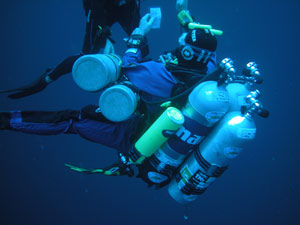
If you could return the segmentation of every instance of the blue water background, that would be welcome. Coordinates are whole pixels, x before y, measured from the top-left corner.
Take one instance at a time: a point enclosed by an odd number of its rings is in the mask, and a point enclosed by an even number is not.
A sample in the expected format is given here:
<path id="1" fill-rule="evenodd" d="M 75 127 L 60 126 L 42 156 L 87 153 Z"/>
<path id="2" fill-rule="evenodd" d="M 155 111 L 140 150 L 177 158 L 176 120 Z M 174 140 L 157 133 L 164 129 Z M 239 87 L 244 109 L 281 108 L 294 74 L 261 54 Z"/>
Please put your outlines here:
<path id="1" fill-rule="evenodd" d="M 271 116 L 267 119 L 256 118 L 257 137 L 231 165 L 227 172 L 190 206 L 190 225 L 233 225 L 254 224 L 271 225 L 300 224 L 299 214 L 300 208 L 299 200 L 300 178 L 299 160 L 300 156 L 299 83 L 299 53 L 300 49 L 299 20 L 300 1 L 294 0 L 230 0 L 226 1 L 214 0 L 190 0 L 189 8 L 198 21 L 204 24 L 211 24 L 214 28 L 224 30 L 224 35 L 219 38 L 218 58 L 232 57 L 239 72 L 247 62 L 254 60 L 259 64 L 265 82 L 259 88 L 262 93 L 261 101 L 270 110 Z M 0 131 L 0 225 L 98 225 L 133 224 L 158 225 L 163 224 L 184 225 L 184 207 L 171 199 L 166 189 L 156 190 L 147 187 L 142 181 L 135 178 L 80 175 L 70 171 L 63 166 L 64 162 L 86 167 L 97 167 L 109 164 L 117 158 L 114 151 L 72 135 L 46 136 L 37 136 L 6 131 Z M 77 53 L 81 50 L 85 28 L 85 18 L 81 0 L 7 0 L 0 3 L 0 22 L 1 26 L 0 45 L 0 89 L 14 88 L 34 80 L 46 67 L 55 65 L 68 56 Z M 0 110 L 45 110 L 78 109 L 88 104 L 97 104 L 99 95 L 82 91 L 74 83 L 70 75 L 63 77 L 39 94 L 19 100 L 10 100 L 0 95 Z M 156 58 L 163 51 L 173 49 L 176 45 L 180 30 L 175 13 L 175 0 L 142 0 L 141 14 L 147 12 L 150 7 L 160 6 L 163 11 L 161 29 L 152 31 L 148 34 L 152 58 Z M 116 50 L 120 55 L 126 49 L 122 39 L 126 35 L 117 24 L 113 28 L 113 37 L 117 41 Z"/>

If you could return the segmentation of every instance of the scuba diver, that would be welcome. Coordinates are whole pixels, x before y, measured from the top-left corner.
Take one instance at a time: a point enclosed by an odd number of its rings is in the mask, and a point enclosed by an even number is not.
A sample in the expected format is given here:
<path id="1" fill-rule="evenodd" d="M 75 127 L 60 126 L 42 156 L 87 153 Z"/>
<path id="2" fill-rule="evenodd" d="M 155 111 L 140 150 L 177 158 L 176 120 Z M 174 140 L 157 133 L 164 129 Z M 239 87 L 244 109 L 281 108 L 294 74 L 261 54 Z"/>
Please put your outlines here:
<path id="1" fill-rule="evenodd" d="M 42 135 L 71 134 L 77 134 L 90 141 L 102 144 L 115 149 L 119 152 L 120 160 L 116 163 L 104 169 L 92 171 L 84 170 L 72 167 L 72 169 L 88 173 L 103 173 L 109 175 L 127 175 L 132 176 L 132 171 L 128 163 L 128 154 L 131 150 L 137 138 L 149 125 L 162 110 L 161 103 L 172 100 L 176 106 L 181 107 L 182 103 L 194 86 L 202 80 L 205 74 L 209 73 L 206 78 L 215 80 L 216 55 L 217 41 L 216 36 L 211 28 L 198 26 L 195 30 L 187 27 L 187 31 L 182 37 L 179 46 L 174 50 L 161 55 L 159 61 L 149 61 L 143 62 L 142 59 L 148 54 L 149 50 L 146 38 L 146 34 L 149 32 L 154 21 L 150 14 L 146 14 L 140 21 L 139 25 L 132 33 L 126 42 L 128 48 L 123 57 L 122 72 L 122 81 L 119 81 L 135 91 L 140 97 L 140 101 L 135 112 L 126 120 L 117 122 L 108 120 L 102 113 L 98 106 L 90 105 L 85 107 L 80 110 L 68 110 L 47 112 L 43 111 L 13 111 L 0 113 L 0 129 L 16 131 L 33 134 Z"/>
<path id="2" fill-rule="evenodd" d="M 22 98 L 36 93 L 41 91 L 47 87 L 47 85 L 56 80 L 60 77 L 66 74 L 71 73 L 74 62 L 83 55 L 98 53 L 102 48 L 104 52 L 114 52 L 113 45 L 114 41 L 111 37 L 111 26 L 116 23 L 119 23 L 128 36 L 138 26 L 140 19 L 140 0 L 83 0 L 83 5 L 87 19 L 84 41 L 81 53 L 76 55 L 70 56 L 65 59 L 54 68 L 47 68 L 43 74 L 36 80 L 30 84 L 25 86 L 13 89 L 0 91 L 0 93 L 9 93 L 8 98 L 15 99 Z"/>

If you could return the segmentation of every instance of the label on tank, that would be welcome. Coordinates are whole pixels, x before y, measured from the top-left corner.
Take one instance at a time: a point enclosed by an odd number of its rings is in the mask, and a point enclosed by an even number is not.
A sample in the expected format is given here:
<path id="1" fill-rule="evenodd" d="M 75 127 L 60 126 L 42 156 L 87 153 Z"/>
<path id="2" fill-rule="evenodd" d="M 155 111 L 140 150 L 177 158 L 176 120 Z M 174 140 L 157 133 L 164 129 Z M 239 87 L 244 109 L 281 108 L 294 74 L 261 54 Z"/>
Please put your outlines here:
<path id="1" fill-rule="evenodd" d="M 256 129 L 254 128 L 239 128 L 237 134 L 238 137 L 242 139 L 254 139 L 256 134 Z"/>
<path id="2" fill-rule="evenodd" d="M 149 180 L 153 182 L 154 183 L 158 184 L 163 182 L 167 180 L 168 178 L 168 177 L 159 173 L 155 172 L 148 172 L 148 176 Z"/>
<path id="3" fill-rule="evenodd" d="M 225 114 L 225 112 L 213 111 L 211 112 L 209 112 L 205 114 L 205 117 L 207 121 L 211 123 L 215 123 L 219 121 Z"/>
<path id="4" fill-rule="evenodd" d="M 184 184 L 186 184 L 188 180 L 192 177 L 192 173 L 187 165 L 183 167 L 183 170 L 182 168 L 180 172 L 182 179 L 180 180 L 182 180 Z"/>
<path id="5" fill-rule="evenodd" d="M 199 170 L 194 174 L 194 175 L 191 180 L 191 182 L 195 187 L 195 188 L 199 190 L 203 190 L 207 188 L 215 179 L 214 177 L 211 177 L 205 174 Z"/>
<path id="6" fill-rule="evenodd" d="M 208 134 L 211 130 L 212 128 L 207 127 L 200 124 L 191 119 L 192 118 L 185 117 L 185 121 L 183 126 L 171 137 L 168 139 L 168 143 L 171 148 L 178 153 L 183 154 L 185 155 L 189 153 L 191 149 L 194 149 Z"/>
<path id="7" fill-rule="evenodd" d="M 231 159 L 236 157 L 242 152 L 242 148 L 232 147 L 226 147 L 224 150 L 224 154 L 226 157 Z"/>
<path id="8" fill-rule="evenodd" d="M 208 97 L 208 101 L 212 101 L 225 102 L 229 102 L 229 97 L 227 92 L 221 91 L 217 91 L 215 92 L 211 91 L 207 91 L 206 93 Z"/>

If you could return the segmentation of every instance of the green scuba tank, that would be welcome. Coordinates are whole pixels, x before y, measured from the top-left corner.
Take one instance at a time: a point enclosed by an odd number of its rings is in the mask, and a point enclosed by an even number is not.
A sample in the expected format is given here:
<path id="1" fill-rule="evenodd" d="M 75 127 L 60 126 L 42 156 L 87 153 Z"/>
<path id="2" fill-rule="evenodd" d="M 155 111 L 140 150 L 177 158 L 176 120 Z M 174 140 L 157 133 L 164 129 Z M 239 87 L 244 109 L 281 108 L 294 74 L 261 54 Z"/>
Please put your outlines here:
<path id="1" fill-rule="evenodd" d="M 168 107 L 160 116 L 136 142 L 133 149 L 129 153 L 130 161 L 135 164 L 139 164 L 146 158 L 151 156 L 161 145 L 165 143 L 168 138 L 173 134 L 183 125 L 184 121 L 184 117 L 181 112 L 181 111 L 174 107 Z"/>

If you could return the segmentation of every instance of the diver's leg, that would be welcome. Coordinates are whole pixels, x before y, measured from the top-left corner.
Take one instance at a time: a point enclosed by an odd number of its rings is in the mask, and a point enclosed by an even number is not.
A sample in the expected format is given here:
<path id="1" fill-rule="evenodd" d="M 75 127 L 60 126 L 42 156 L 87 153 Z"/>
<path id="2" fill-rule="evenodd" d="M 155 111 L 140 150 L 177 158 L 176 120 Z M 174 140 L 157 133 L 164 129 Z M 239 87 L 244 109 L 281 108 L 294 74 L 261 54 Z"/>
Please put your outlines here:
<path id="1" fill-rule="evenodd" d="M 104 118 L 102 114 L 97 112 L 96 110 L 99 106 L 88 106 L 79 111 L 74 111 L 70 110 L 50 112 L 40 111 L 22 111 L 0 112 L 0 130 L 10 130 L 39 135 L 53 135 L 66 133 L 71 134 L 78 134 L 82 137 L 90 141 L 102 144 L 108 147 L 116 149 L 120 152 L 127 152 L 132 144 L 132 140 L 131 139 L 136 130 L 139 120 L 136 116 L 133 116 L 129 119 L 118 123 L 109 121 Z"/>
<path id="2" fill-rule="evenodd" d="M 101 49 L 103 49 L 106 43 L 106 39 L 110 34 L 110 30 L 108 26 L 102 21 L 98 22 L 100 21 L 94 19 L 90 19 L 90 21 L 86 26 L 86 32 L 83 45 L 82 52 L 84 54 L 94 54 L 98 53 Z"/>
<path id="3" fill-rule="evenodd" d="M 72 131 L 77 134 L 78 134 L 83 138 L 93 142 L 101 144 L 108 147 L 113 148 L 121 152 L 125 153 L 129 150 L 132 143 L 131 137 L 136 129 L 137 124 L 137 120 L 133 118 L 126 121 L 115 123 L 107 121 L 99 121 L 87 119 L 83 119 L 79 121 L 74 121 L 72 125 Z"/>
<path id="4" fill-rule="evenodd" d="M 53 69 L 49 72 L 48 71 L 47 77 L 44 78 L 47 80 L 48 84 L 49 83 L 53 81 L 58 79 L 60 77 L 64 75 L 72 72 L 72 69 L 73 65 L 78 58 L 82 56 L 82 54 L 78 54 L 76 55 L 70 56 L 65 59 Z"/>
<path id="5" fill-rule="evenodd" d="M 63 75 L 71 72 L 72 70 L 73 63 L 82 55 L 79 54 L 77 55 L 71 56 L 67 58 L 61 63 L 53 69 L 49 68 L 48 68 L 34 81 L 27 85 L 16 88 L 13 89 L 0 91 L 0 93 L 11 93 L 7 96 L 12 99 L 16 99 L 21 98 L 32 95 L 41 91 L 47 87 L 47 85 L 57 79 Z"/>
<path id="6" fill-rule="evenodd" d="M 81 54 L 79 54 L 68 57 L 58 65 L 49 73 L 48 72 L 48 76 L 51 80 L 55 80 L 63 75 L 72 72 L 72 67 L 76 60 L 84 54 L 91 54 L 98 53 L 99 49 L 104 48 L 106 42 L 106 38 L 101 37 L 107 32 L 105 27 L 107 26 L 106 13 L 106 9 L 105 9 L 107 1 L 101 0 L 84 0 L 83 3 L 84 8 L 87 19 L 86 26 L 86 31 L 82 50 Z M 99 26 L 101 26 L 103 30 L 100 32 Z"/>
<path id="7" fill-rule="evenodd" d="M 97 46 L 98 49 L 95 50 L 95 42 L 99 42 L 98 40 L 96 40 L 101 32 L 99 32 L 98 24 L 102 27 L 106 27 L 106 16 L 105 5 L 107 1 L 101 0 L 83 0 L 83 4 L 85 12 L 87 18 L 86 27 L 86 31 L 84 39 L 84 45 L 83 43 L 82 53 L 68 57 L 64 60 L 51 71 L 48 76 L 51 80 L 55 80 L 65 74 L 71 73 L 73 65 L 78 58 L 84 54 L 90 54 L 97 53 L 96 51 L 105 46 L 105 40 L 100 39 L 100 46 Z"/>
<path id="8" fill-rule="evenodd" d="M 139 5 L 137 5 L 136 1 L 130 1 L 130 2 L 120 7 L 119 6 L 117 17 L 117 19 L 119 23 L 122 27 L 125 32 L 126 32 L 128 36 L 132 33 L 135 28 L 139 26 L 140 19 L 140 12 Z"/>
<path id="9" fill-rule="evenodd" d="M 108 147 L 113 148 L 119 151 L 124 153 L 128 151 L 132 143 L 131 139 L 136 130 L 137 126 L 139 122 L 139 117 L 133 116 L 126 121 L 118 122 L 112 122 L 106 119 L 101 113 L 97 111 L 98 106 L 93 106 L 91 105 L 86 107 L 81 110 L 81 117 L 80 121 L 74 121 L 72 125 L 72 131 L 78 134 L 82 137 L 90 141 L 104 145 Z"/>
<path id="10" fill-rule="evenodd" d="M 64 75 L 72 72 L 73 65 L 78 58 L 83 54 L 87 54 L 94 53 L 93 49 L 94 41 L 96 35 L 98 30 L 97 29 L 98 26 L 94 24 L 94 18 L 97 12 L 94 13 L 94 8 L 96 7 L 105 11 L 104 7 L 103 7 L 106 1 L 102 0 L 83 0 L 83 4 L 85 11 L 86 15 L 88 19 L 85 38 L 82 53 L 68 57 L 59 64 L 54 68 L 47 68 L 45 72 L 40 75 L 36 80 L 27 85 L 13 89 L 5 90 L 0 91 L 0 93 L 10 93 L 7 97 L 14 99 L 22 98 L 39 92 L 46 88 L 48 84 L 56 80 L 60 77 Z M 100 12 L 101 17 L 104 24 L 107 23 L 102 19 L 105 19 L 105 15 Z M 105 42 L 98 47 L 100 48 L 105 46 Z"/>
<path id="11" fill-rule="evenodd" d="M 108 33 L 110 36 L 110 26 L 113 24 L 109 22 L 109 17 L 108 8 L 111 4 L 110 1 L 100 0 L 90 0 L 88 1 L 84 2 L 84 6 L 87 18 L 86 27 L 86 31 L 83 44 L 82 51 L 83 54 L 94 54 L 98 53 L 102 49 L 103 49 L 106 43 L 106 37 Z"/>
<path id="12" fill-rule="evenodd" d="M 51 112 L 41 111 L 22 111 L 0 112 L 0 129 L 5 130 L 9 130 L 18 131 L 26 133 L 36 134 L 41 135 L 53 135 L 63 133 L 74 133 L 70 129 L 74 120 L 79 120 L 80 111 L 66 110 L 62 111 L 55 111 Z"/>

